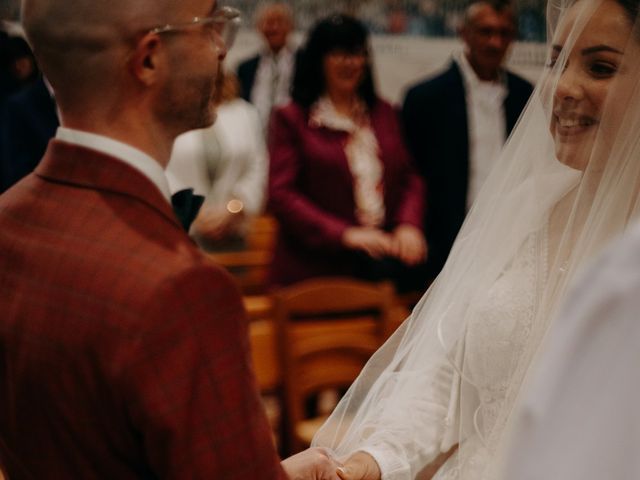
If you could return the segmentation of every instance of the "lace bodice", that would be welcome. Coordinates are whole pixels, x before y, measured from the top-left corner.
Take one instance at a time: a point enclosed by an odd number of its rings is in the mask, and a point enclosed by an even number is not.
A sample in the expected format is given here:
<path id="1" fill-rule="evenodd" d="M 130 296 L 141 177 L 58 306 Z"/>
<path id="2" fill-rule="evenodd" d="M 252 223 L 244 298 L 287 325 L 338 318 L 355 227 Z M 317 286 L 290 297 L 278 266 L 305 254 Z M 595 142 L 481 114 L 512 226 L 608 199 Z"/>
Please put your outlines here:
<path id="1" fill-rule="evenodd" d="M 430 365 L 425 374 L 432 378 L 424 384 L 429 386 L 422 395 L 393 416 L 394 426 L 371 438 L 375 445 L 364 449 L 376 458 L 383 472 L 383 480 L 408 480 L 413 478 L 408 466 L 402 466 L 398 457 L 416 455 L 419 448 L 427 463 L 451 446 L 446 441 L 447 429 L 460 429 L 461 417 L 473 420 L 474 428 L 467 427 L 468 437 L 464 439 L 466 470 L 481 471 L 488 454 L 484 448 L 483 436 L 494 427 L 515 369 L 529 338 L 535 313 L 535 304 L 545 277 L 546 261 L 546 232 L 528 237 L 516 255 L 489 289 L 484 299 L 473 311 L 466 326 L 462 362 L 458 366 L 464 376 L 463 382 L 450 365 L 445 363 L 434 369 Z M 434 479 L 443 480 L 477 480 L 460 473 L 457 460 L 453 457 L 440 470 Z M 420 424 L 422 445 L 401 445 L 403 428 L 398 424 L 408 421 L 413 429 Z M 461 382 L 469 390 L 477 391 L 477 401 L 471 401 L 468 395 L 463 400 L 453 382 Z M 408 418 L 406 411 L 413 412 Z M 380 418 L 387 416 L 381 412 Z M 457 438 L 457 431 L 452 436 Z"/>
<path id="2" fill-rule="evenodd" d="M 514 259 L 489 290 L 488 294 L 468 323 L 465 341 L 465 349 L 464 372 L 470 382 L 478 388 L 480 405 L 476 416 L 479 429 L 486 432 L 491 430 L 504 399 L 507 388 L 511 382 L 513 372 L 528 341 L 535 312 L 534 307 L 544 273 L 546 252 L 545 242 L 538 242 L 538 236 L 530 236 Z"/>

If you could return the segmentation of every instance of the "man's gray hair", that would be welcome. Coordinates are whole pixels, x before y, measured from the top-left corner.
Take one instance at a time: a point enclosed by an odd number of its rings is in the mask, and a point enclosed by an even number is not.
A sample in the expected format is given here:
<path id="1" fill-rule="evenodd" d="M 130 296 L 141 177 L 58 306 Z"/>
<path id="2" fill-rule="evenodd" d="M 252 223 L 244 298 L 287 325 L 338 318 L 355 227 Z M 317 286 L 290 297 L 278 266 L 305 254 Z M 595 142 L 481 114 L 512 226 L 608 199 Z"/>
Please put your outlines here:
<path id="1" fill-rule="evenodd" d="M 489 7 L 495 11 L 501 13 L 506 11 L 511 13 L 511 14 L 515 22 L 515 16 L 512 3 L 510 0 L 475 0 L 469 4 L 464 13 L 462 24 L 463 27 L 471 24 L 478 13 L 482 8 Z"/>
<path id="2" fill-rule="evenodd" d="M 294 15 L 293 10 L 289 3 L 282 1 L 263 1 L 258 3 L 254 15 L 254 23 L 258 28 L 268 12 L 275 10 L 287 17 L 292 25 L 294 24 Z"/>

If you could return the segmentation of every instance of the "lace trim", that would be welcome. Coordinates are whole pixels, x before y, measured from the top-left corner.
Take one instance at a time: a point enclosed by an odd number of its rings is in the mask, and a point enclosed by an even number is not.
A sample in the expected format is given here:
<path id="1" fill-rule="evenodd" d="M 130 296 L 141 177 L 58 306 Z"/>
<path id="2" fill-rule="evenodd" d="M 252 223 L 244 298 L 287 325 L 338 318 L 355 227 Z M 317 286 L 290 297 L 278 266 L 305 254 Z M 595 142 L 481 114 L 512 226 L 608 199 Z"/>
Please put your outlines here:
<path id="1" fill-rule="evenodd" d="M 344 149 L 354 181 L 354 196 L 356 217 L 361 225 L 377 227 L 383 224 L 385 216 L 383 181 L 384 168 L 379 156 L 379 146 L 374 133 L 369 123 L 364 103 L 357 104 L 353 117 L 356 121 L 337 112 L 329 97 L 321 97 L 311 108 L 309 124 L 313 127 L 324 127 L 349 133 L 349 139 Z"/>

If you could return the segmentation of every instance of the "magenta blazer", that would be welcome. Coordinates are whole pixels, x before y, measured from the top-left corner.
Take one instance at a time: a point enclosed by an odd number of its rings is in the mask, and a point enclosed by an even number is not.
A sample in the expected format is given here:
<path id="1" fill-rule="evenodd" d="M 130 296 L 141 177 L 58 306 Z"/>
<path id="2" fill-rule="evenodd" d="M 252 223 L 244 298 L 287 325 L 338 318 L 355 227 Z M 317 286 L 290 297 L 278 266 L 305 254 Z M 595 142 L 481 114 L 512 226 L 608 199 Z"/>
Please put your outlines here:
<path id="1" fill-rule="evenodd" d="M 274 111 L 270 124 L 269 141 L 270 163 L 269 188 L 269 208 L 280 223 L 280 233 L 276 246 L 270 279 L 273 286 L 286 285 L 309 277 L 344 275 L 353 276 L 357 272 L 357 253 L 343 247 L 341 238 L 345 228 L 358 225 L 355 213 L 353 179 L 344 150 L 349 133 L 309 125 L 309 111 L 295 102 Z M 403 140 L 397 113 L 386 101 L 377 100 L 370 112 L 370 121 L 380 149 L 380 155 L 384 168 L 383 183 L 386 214 L 384 229 L 391 230 L 400 224 L 411 224 L 423 230 L 425 186 L 415 170 Z"/>

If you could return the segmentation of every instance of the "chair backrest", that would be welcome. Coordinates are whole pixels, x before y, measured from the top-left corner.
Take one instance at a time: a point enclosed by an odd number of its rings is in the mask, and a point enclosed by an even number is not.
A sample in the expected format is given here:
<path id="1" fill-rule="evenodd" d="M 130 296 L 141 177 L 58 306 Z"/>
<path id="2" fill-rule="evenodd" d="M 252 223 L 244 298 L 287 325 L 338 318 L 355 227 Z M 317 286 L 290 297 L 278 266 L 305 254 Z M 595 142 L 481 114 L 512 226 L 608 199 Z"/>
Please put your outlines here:
<path id="1" fill-rule="evenodd" d="M 279 359 L 277 353 L 277 348 L 276 331 L 274 322 L 270 320 L 257 320 L 250 322 L 249 327 L 251 350 L 255 376 L 261 393 L 271 393 L 275 391 L 280 387 L 282 380 Z"/>
<path id="2" fill-rule="evenodd" d="M 328 389 L 343 389 L 353 382 L 370 356 L 376 351 L 395 327 L 392 316 L 394 297 L 392 285 L 385 283 L 377 284 L 343 278 L 320 278 L 302 282 L 280 290 L 274 294 L 274 306 L 278 335 L 281 369 L 284 378 L 287 434 L 293 452 L 304 448 L 309 439 L 302 438 L 297 427 L 307 417 L 305 405 L 309 397 Z"/>
<path id="3" fill-rule="evenodd" d="M 249 221 L 245 238 L 246 248 L 239 251 L 211 252 L 207 254 L 217 263 L 226 268 L 233 276 L 244 294 L 253 295 L 266 293 L 267 287 L 267 276 L 269 267 L 272 261 L 278 226 L 275 218 L 269 215 L 263 215 L 253 218 Z"/>
<path id="4" fill-rule="evenodd" d="M 249 330 L 251 350 L 254 371 L 266 416 L 272 431 L 275 446 L 280 450 L 283 430 L 282 414 L 283 408 L 283 397 L 282 378 L 277 350 L 275 322 L 271 319 L 262 319 L 249 322 Z"/>

